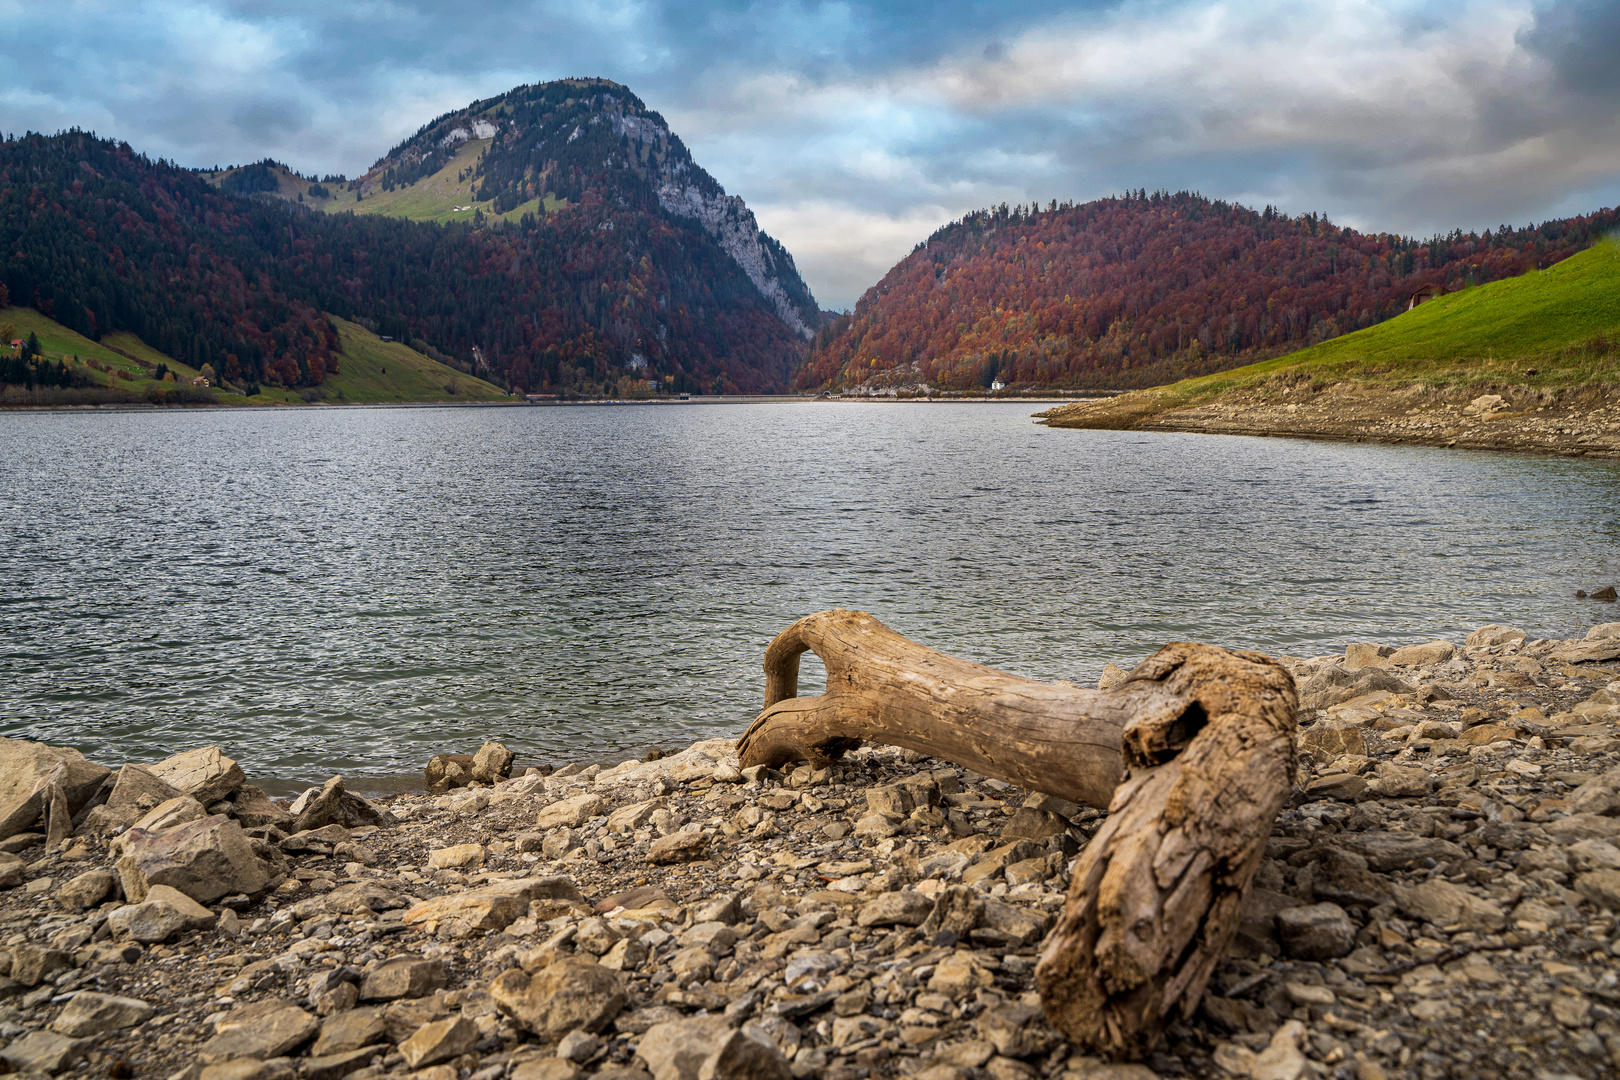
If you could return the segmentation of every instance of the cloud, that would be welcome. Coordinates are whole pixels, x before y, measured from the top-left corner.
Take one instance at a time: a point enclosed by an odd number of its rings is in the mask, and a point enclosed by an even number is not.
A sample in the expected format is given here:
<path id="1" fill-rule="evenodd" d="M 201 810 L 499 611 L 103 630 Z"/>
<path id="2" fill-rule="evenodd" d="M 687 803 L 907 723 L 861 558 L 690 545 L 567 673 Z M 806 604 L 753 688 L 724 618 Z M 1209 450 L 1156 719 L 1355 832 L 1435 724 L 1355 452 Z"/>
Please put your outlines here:
<path id="1" fill-rule="evenodd" d="M 624 1 L 500 0 L 474 6 L 430 0 L 166 0 L 35 2 L 0 0 L 0 44 L 15 63 L 0 94 L 0 126 L 13 131 L 83 126 L 188 164 L 207 165 L 275 156 L 306 172 L 357 172 L 434 116 L 521 83 L 588 73 L 622 81 L 668 119 L 702 164 L 788 245 L 824 306 L 846 306 L 933 228 L 971 209 L 1003 201 L 1093 198 L 1127 188 L 1187 188 L 1300 212 L 1316 209 L 1357 227 L 1421 233 L 1543 218 L 1620 202 L 1620 82 L 1611 75 L 1620 40 L 1620 10 L 1606 0 L 1299 0 L 1295 3 L 1188 0 L 984 5 L 980 0 L 882 3 L 803 0 Z"/>

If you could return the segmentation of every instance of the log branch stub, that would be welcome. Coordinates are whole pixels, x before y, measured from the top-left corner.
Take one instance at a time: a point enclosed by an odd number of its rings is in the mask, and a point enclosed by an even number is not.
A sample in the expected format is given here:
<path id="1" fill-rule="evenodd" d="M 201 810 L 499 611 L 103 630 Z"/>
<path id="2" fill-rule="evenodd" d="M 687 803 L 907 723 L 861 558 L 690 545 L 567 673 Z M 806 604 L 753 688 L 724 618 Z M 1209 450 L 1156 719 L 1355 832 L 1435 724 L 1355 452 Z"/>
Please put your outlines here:
<path id="1" fill-rule="evenodd" d="M 1296 692 L 1291 673 L 1263 654 L 1172 642 L 1138 665 L 1126 681 L 1108 692 L 1029 680 L 943 654 L 910 641 L 866 613 L 833 609 L 800 619 L 777 636 L 765 652 L 766 706 L 738 742 L 740 765 L 827 764 L 865 741 L 882 742 L 935 756 L 992 777 L 1111 812 L 1074 867 L 1065 908 L 1044 946 L 1036 975 L 1044 1007 L 1053 1024 L 1080 1045 L 1127 1057 L 1143 1056 L 1170 1021 L 1194 1012 L 1209 977 L 1237 928 L 1240 910 L 1274 820 L 1292 788 Z M 808 648 L 823 659 L 828 677 L 824 695 L 796 697 L 799 658 Z"/>

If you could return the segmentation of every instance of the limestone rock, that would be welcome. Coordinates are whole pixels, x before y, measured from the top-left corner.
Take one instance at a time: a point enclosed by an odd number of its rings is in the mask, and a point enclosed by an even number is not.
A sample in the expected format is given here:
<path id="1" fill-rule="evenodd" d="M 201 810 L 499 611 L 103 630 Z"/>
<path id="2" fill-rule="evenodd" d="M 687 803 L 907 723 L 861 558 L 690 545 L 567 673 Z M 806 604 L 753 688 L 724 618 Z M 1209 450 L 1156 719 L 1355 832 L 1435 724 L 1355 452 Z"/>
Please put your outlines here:
<path id="1" fill-rule="evenodd" d="M 1002 827 L 1001 836 L 1004 841 L 1023 839 L 1034 841 L 1043 841 L 1067 831 L 1069 821 L 1050 811 L 1021 806 Z"/>
<path id="2" fill-rule="evenodd" d="M 81 990 L 67 1004 L 51 1026 L 58 1032 L 73 1037 L 87 1037 L 134 1026 L 144 1022 L 154 1014 L 154 1008 L 143 1000 Z"/>
<path id="3" fill-rule="evenodd" d="M 935 901 L 924 895 L 908 889 L 898 891 L 882 894 L 863 905 L 857 917 L 857 925 L 864 927 L 901 925 L 908 926 L 922 925 L 935 908 Z"/>
<path id="4" fill-rule="evenodd" d="M 755 1039 L 743 1031 L 735 1030 L 724 1017 L 701 1017 L 655 1024 L 642 1037 L 637 1047 L 637 1055 L 646 1062 L 655 1080 L 788 1080 L 793 1075 L 786 1059 L 776 1047 Z"/>
<path id="5" fill-rule="evenodd" d="M 232 796 L 229 814 L 243 825 L 245 829 L 273 827 L 286 832 L 294 826 L 294 816 L 277 804 L 261 789 L 252 785 L 245 784 Z"/>
<path id="6" fill-rule="evenodd" d="M 16 983 L 25 987 L 36 986 L 57 973 L 73 966 L 73 960 L 65 951 L 33 944 L 20 944 L 11 947 L 11 963 L 10 978 Z"/>
<path id="7" fill-rule="evenodd" d="M 467 937 L 476 932 L 493 932 L 501 930 L 528 913 L 531 901 L 544 899 L 583 902 L 583 897 L 570 879 L 563 877 L 517 879 L 501 882 L 463 892 L 448 894 L 416 904 L 406 911 L 402 919 L 409 925 L 436 921 L 453 938 Z"/>
<path id="8" fill-rule="evenodd" d="M 163 803 L 187 794 L 169 783 L 145 766 L 134 764 L 124 764 L 113 777 L 113 787 L 104 805 L 110 810 L 135 810 L 140 815 Z"/>
<path id="9" fill-rule="evenodd" d="M 1381 761 L 1375 769 L 1376 784 L 1369 786 L 1382 795 L 1390 797 L 1420 797 L 1426 795 L 1432 788 L 1434 781 L 1430 773 L 1422 767 L 1408 767 Z"/>
<path id="10" fill-rule="evenodd" d="M 219 746 L 209 746 L 185 752 L 146 767 L 157 778 L 181 793 L 191 796 L 206 806 L 230 796 L 245 782 L 245 775 L 237 762 L 225 756 Z"/>
<path id="11" fill-rule="evenodd" d="M 1111 690 L 1127 681 L 1129 677 L 1129 672 L 1113 663 L 1106 663 L 1099 678 L 1097 686 L 1099 690 Z"/>
<path id="12" fill-rule="evenodd" d="M 1027 946 L 1037 943 L 1045 934 L 1049 924 L 1046 917 L 1026 908 L 990 896 L 984 899 L 978 927 L 970 933 L 974 941 L 996 946 Z"/>
<path id="13" fill-rule="evenodd" d="M 1348 671 L 1355 672 L 1367 667 L 1384 667 L 1389 665 L 1387 659 L 1395 652 L 1393 648 L 1372 643 L 1354 643 L 1346 647 L 1343 667 Z"/>
<path id="14" fill-rule="evenodd" d="M 1586 640 L 1597 640 L 1620 639 L 1620 621 L 1599 624 L 1590 628 L 1585 636 Z"/>
<path id="15" fill-rule="evenodd" d="M 1495 624 L 1488 624 L 1478 628 L 1467 636 L 1465 643 L 1468 647 L 1493 646 L 1523 642 L 1528 638 L 1524 631 Z"/>
<path id="16" fill-rule="evenodd" d="M 978 1026 L 981 1037 L 991 1042 L 999 1053 L 1011 1058 L 1026 1058 L 1047 1053 L 1060 1041 L 1058 1036 L 1046 1023 L 1043 1011 L 1037 1005 L 1013 1003 L 989 1009 L 979 1019 Z"/>
<path id="17" fill-rule="evenodd" d="M 424 771 L 425 786 L 428 791 L 441 794 L 453 788 L 464 786 L 472 779 L 471 773 L 473 762 L 473 755 L 436 755 L 428 763 Z"/>
<path id="18" fill-rule="evenodd" d="M 1324 902 L 1316 904 L 1285 909 L 1277 914 L 1276 919 L 1280 939 L 1287 954 L 1301 960 L 1326 960 L 1348 955 L 1353 947 L 1356 929 L 1344 909 L 1335 903 Z"/>
<path id="19" fill-rule="evenodd" d="M 628 1003 L 623 977 L 593 962 L 579 957 L 563 956 L 530 976 L 520 969 L 509 969 L 491 983 L 489 992 L 498 1009 L 544 1041 L 553 1041 L 577 1028 L 593 1033 L 602 1030 Z"/>
<path id="20" fill-rule="evenodd" d="M 8 853 L 0 853 L 0 889 L 8 889 L 23 885 L 26 879 L 27 863 L 18 856 Z"/>
<path id="21" fill-rule="evenodd" d="M 1425 643 L 1406 646 L 1395 650 L 1388 660 L 1392 666 L 1407 667 L 1420 667 L 1436 665 L 1447 662 L 1455 655 L 1456 647 L 1448 641 L 1432 641 Z"/>
<path id="22" fill-rule="evenodd" d="M 707 834 L 695 830 L 674 833 L 660 838 L 650 845 L 646 858 L 653 866 L 695 861 L 704 858 L 707 853 L 711 840 Z"/>
<path id="23" fill-rule="evenodd" d="M 325 1020 L 311 1051 L 312 1055 L 323 1056 L 343 1053 L 384 1042 L 388 1033 L 382 1007 L 362 1007 L 336 1013 Z"/>
<path id="24" fill-rule="evenodd" d="M 85 1057 L 94 1043 L 92 1039 L 75 1039 L 48 1030 L 38 1030 L 22 1035 L 0 1052 L 0 1059 L 9 1063 L 17 1072 L 54 1075 L 68 1068 Z"/>
<path id="25" fill-rule="evenodd" d="M 144 899 L 151 885 L 166 884 L 206 905 L 233 893 L 256 894 L 270 883 L 268 868 L 256 855 L 237 821 L 211 814 L 198 820 L 153 835 L 133 828 L 120 839 L 123 853 L 116 864 L 125 896 L 136 903 Z"/>
<path id="26" fill-rule="evenodd" d="M 1367 741 L 1362 728 L 1356 724 L 1323 720 L 1305 728 L 1299 737 L 1299 749 L 1323 762 L 1330 762 L 1346 754 L 1367 755 Z"/>
<path id="27" fill-rule="evenodd" d="M 284 998 L 271 998 L 233 1009 L 215 1023 L 215 1035 L 197 1050 L 198 1059 L 206 1065 L 243 1058 L 272 1058 L 281 1056 L 301 1045 L 315 1035 L 320 1025 L 314 1016 Z"/>
<path id="28" fill-rule="evenodd" d="M 413 1070 L 445 1062 L 471 1051 L 479 1036 L 478 1028 L 472 1021 L 461 1015 L 425 1024 L 399 1045 L 398 1051 L 404 1057 L 406 1065 Z"/>
<path id="29" fill-rule="evenodd" d="M 470 773 L 473 780 L 489 784 L 493 784 L 505 779 L 509 776 L 516 755 L 504 745 L 496 741 L 486 741 L 472 759 Z"/>
<path id="30" fill-rule="evenodd" d="M 536 827 L 545 830 L 562 827 L 576 827 L 606 812 L 607 804 L 602 797 L 593 793 L 584 793 L 551 803 L 538 812 Z"/>
<path id="31" fill-rule="evenodd" d="M 1495 903 L 1476 896 L 1462 887 L 1440 879 L 1431 879 L 1409 888 L 1394 886 L 1396 904 L 1405 913 L 1443 927 L 1459 924 L 1465 930 L 1492 932 L 1503 929 L 1507 922 L 1505 913 Z"/>
<path id="32" fill-rule="evenodd" d="M 152 833 L 158 833 L 208 816 L 206 808 L 200 802 L 188 795 L 180 795 L 159 804 L 137 819 L 130 828 Z"/>
<path id="33" fill-rule="evenodd" d="M 19 739 L 0 738 L 0 841 L 27 830 L 39 821 L 46 808 L 47 788 L 52 782 L 60 786 L 69 814 L 77 814 L 99 790 L 112 770 L 88 761 L 77 751 Z"/>
<path id="34" fill-rule="evenodd" d="M 57 889 L 54 895 L 58 903 L 69 910 L 79 912 L 98 905 L 117 890 L 117 876 L 110 871 L 102 869 L 92 869 L 76 876 Z"/>
<path id="35" fill-rule="evenodd" d="M 218 916 L 177 890 L 165 885 L 156 885 L 149 888 L 146 897 L 142 902 L 117 908 L 108 917 L 108 925 L 118 938 L 148 944 L 166 941 L 183 931 L 213 928 Z"/>
<path id="36" fill-rule="evenodd" d="M 367 800 L 346 790 L 341 776 L 333 776 L 319 789 L 308 789 L 289 809 L 295 817 L 294 832 L 302 832 L 337 823 L 347 829 L 384 826 L 392 823 L 392 819 Z"/>
<path id="37" fill-rule="evenodd" d="M 476 868 L 481 866 L 487 853 L 483 845 L 475 843 L 468 843 L 430 850 L 427 865 L 429 869 L 459 869 Z"/>
<path id="38" fill-rule="evenodd" d="M 1579 875 L 1575 881 L 1575 891 L 1598 907 L 1613 912 L 1620 912 L 1620 870 L 1607 869 L 1593 871 Z"/>
<path id="39" fill-rule="evenodd" d="M 393 959 L 366 974 L 361 985 L 360 998 L 367 1001 L 390 1001 L 403 998 L 418 998 L 446 986 L 447 976 L 443 962 L 437 959 L 431 960 L 406 956 Z"/>

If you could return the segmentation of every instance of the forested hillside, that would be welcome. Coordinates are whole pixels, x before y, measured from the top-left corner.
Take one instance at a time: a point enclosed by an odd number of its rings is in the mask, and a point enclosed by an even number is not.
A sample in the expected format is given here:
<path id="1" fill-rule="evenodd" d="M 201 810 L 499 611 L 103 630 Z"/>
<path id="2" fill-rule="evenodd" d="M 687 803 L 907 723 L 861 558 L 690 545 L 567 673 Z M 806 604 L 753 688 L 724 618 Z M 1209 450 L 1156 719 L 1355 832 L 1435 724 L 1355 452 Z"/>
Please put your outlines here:
<path id="1" fill-rule="evenodd" d="M 287 386 L 319 386 L 337 363 L 338 337 L 327 313 L 354 320 L 462 370 L 528 391 L 621 393 L 634 386 L 710 392 L 750 392 L 783 388 L 801 357 L 803 326 L 790 325 L 744 267 L 701 220 L 667 211 L 648 178 L 605 161 L 595 174 L 572 171 L 566 206 L 508 221 L 425 223 L 379 215 L 327 214 L 256 191 L 246 182 L 219 183 L 166 162 L 147 159 L 129 146 L 75 131 L 53 137 L 33 135 L 0 143 L 0 234 L 8 256 L 0 276 L 14 303 L 29 305 L 89 339 L 124 330 L 193 368 L 209 364 L 227 377 Z"/>
<path id="2" fill-rule="evenodd" d="M 1425 240 L 1347 230 L 1313 214 L 1289 218 L 1196 195 L 1139 192 L 1085 204 L 1018 207 L 976 213 L 937 231 L 863 296 L 853 313 L 821 329 L 797 381 L 806 388 L 922 384 L 949 391 L 988 388 L 998 381 L 1013 387 L 1127 388 L 1155 385 L 1284 354 L 1379 322 L 1405 310 L 1414 292 L 1427 284 L 1451 291 L 1545 267 L 1589 245 L 1618 223 L 1613 211 L 1546 223 L 1539 228 L 1452 234 Z"/>

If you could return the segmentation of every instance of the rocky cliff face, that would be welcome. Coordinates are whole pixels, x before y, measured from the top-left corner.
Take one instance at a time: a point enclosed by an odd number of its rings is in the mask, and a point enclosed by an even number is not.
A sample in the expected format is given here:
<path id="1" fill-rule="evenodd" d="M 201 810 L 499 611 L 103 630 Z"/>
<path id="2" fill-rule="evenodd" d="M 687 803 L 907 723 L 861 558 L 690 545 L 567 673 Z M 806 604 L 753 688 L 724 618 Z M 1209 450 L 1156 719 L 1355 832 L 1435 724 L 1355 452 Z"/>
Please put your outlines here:
<path id="1" fill-rule="evenodd" d="M 479 199 L 494 199 L 500 212 L 548 194 L 572 202 L 590 193 L 625 204 L 649 195 L 664 214 L 695 220 L 736 263 L 785 325 L 801 338 L 808 338 L 820 322 L 819 309 L 788 252 L 762 229 L 742 198 L 729 194 L 698 164 L 662 118 L 621 85 L 600 79 L 580 79 L 525 86 L 438 118 L 380 160 L 367 177 L 414 178 L 446 166 L 468 140 L 490 140 L 475 166 Z"/>

